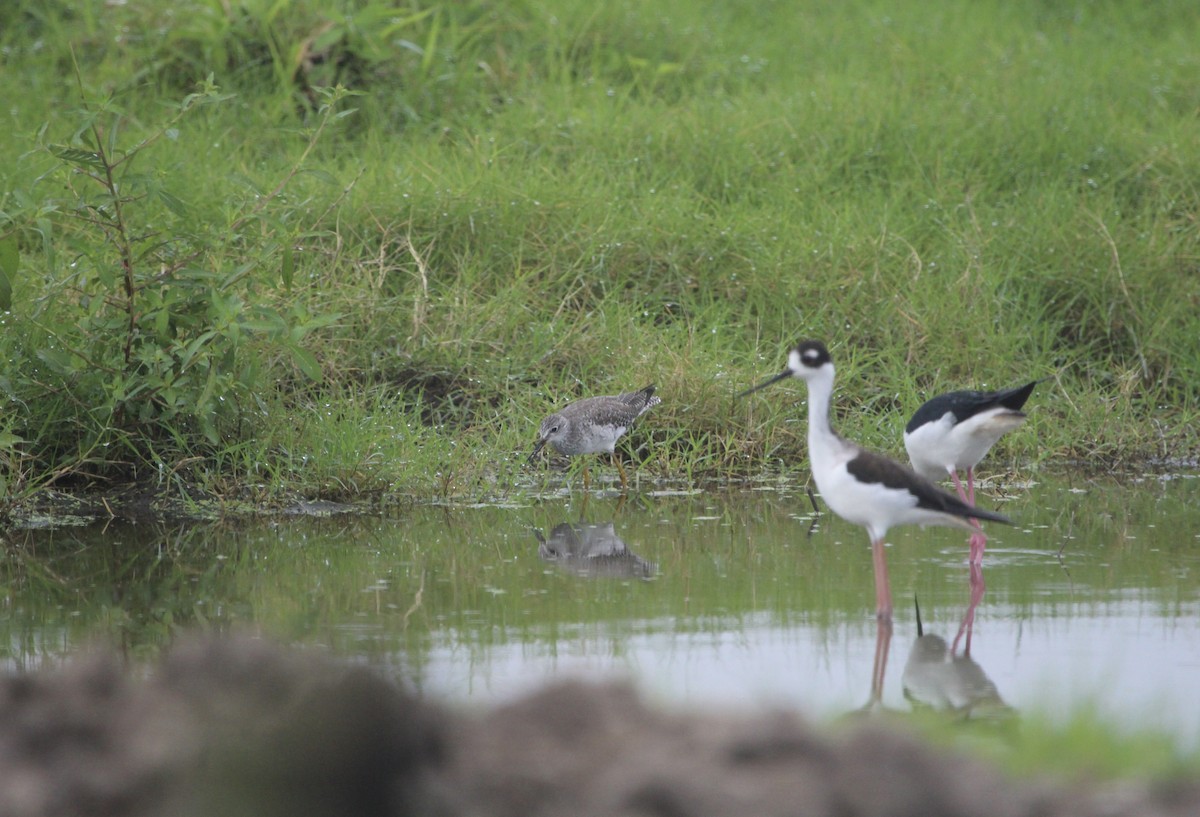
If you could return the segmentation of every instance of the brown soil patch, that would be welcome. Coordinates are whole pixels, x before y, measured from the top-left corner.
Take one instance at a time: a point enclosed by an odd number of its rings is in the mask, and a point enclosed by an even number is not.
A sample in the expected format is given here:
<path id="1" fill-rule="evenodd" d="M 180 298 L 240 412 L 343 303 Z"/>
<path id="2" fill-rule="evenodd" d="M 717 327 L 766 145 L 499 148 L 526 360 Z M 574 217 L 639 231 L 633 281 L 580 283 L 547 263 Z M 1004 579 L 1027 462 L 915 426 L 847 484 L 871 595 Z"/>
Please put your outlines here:
<path id="1" fill-rule="evenodd" d="M 175 648 L 158 666 L 140 673 L 123 672 L 112 655 L 83 655 L 57 671 L 0 678 L 0 814 L 10 817 L 53 815 L 398 815 L 402 814 L 534 817 L 540 815 L 656 815 L 667 817 L 754 815 L 974 817 L 1085 815 L 1191 815 L 1200 813 L 1200 784 L 1075 786 L 1010 779 L 979 761 L 948 754 L 885 722 L 863 719 L 835 734 L 810 727 L 792 714 L 666 713 L 648 706 L 627 686 L 553 685 L 515 703 L 476 713 L 458 712 L 415 698 L 372 671 L 281 649 L 254 639 L 197 640 Z"/>

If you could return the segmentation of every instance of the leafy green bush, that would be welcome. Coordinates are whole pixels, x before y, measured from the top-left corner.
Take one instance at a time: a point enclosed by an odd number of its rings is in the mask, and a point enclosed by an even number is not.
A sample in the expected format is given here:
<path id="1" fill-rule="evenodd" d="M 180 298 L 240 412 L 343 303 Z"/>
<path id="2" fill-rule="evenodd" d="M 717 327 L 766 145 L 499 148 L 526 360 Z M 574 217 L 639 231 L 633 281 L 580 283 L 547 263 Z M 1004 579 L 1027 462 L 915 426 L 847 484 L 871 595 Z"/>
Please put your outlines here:
<path id="1" fill-rule="evenodd" d="M 318 118 L 292 171 L 273 189 L 237 205 L 226 224 L 204 223 L 149 155 L 158 141 L 178 138 L 181 127 L 201 109 L 230 101 L 210 80 L 173 107 L 164 121 L 142 134 L 113 98 L 82 102 L 71 138 L 61 143 L 44 134 L 39 155 L 55 159 L 33 189 L 13 196 L 18 206 L 6 211 L 1 266 L 5 285 L 0 288 L 18 331 L 7 336 L 9 358 L 19 362 L 1 384 L 11 400 L 25 408 L 31 427 L 0 441 L 12 452 L 23 439 L 38 441 L 27 453 L 51 479 L 74 473 L 131 476 L 147 463 L 157 469 L 217 448 L 248 411 L 260 411 L 262 384 L 294 371 L 313 381 L 322 378 L 321 364 L 303 345 L 307 333 L 338 320 L 336 312 L 312 316 L 300 301 L 291 299 L 295 273 L 293 246 L 307 227 L 283 193 L 329 125 L 352 111 L 338 110 L 348 91 L 322 88 Z M 20 288 L 19 253 L 39 253 L 54 286 Z M 15 281 L 18 291 L 35 293 L 31 299 L 13 298 L 8 286 Z M 216 249 L 236 247 L 237 265 Z"/>

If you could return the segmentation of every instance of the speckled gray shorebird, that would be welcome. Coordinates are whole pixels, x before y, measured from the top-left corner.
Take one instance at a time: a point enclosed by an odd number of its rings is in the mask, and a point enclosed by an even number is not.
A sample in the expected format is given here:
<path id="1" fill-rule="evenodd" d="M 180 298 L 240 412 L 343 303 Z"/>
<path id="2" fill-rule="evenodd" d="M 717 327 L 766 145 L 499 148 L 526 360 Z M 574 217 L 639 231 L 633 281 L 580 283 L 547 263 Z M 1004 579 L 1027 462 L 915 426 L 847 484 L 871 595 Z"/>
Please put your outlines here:
<path id="1" fill-rule="evenodd" d="M 660 398 L 654 395 L 655 387 L 652 383 L 640 390 L 613 396 L 601 396 L 581 399 L 548 416 L 541 424 L 537 442 L 528 459 L 531 463 L 547 442 L 561 453 L 568 456 L 607 452 L 618 469 L 622 488 L 629 484 L 626 473 L 615 453 L 615 444 L 640 415 L 661 402 Z M 584 470 L 584 488 L 589 488 L 590 479 L 585 461 Z"/>

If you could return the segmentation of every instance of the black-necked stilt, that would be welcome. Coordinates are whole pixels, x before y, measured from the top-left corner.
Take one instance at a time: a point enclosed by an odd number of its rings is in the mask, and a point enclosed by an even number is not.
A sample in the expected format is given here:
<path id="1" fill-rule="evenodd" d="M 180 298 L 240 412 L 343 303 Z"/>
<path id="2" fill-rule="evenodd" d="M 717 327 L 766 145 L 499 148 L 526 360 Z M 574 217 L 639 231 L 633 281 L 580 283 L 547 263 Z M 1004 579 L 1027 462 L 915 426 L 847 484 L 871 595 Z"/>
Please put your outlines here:
<path id="1" fill-rule="evenodd" d="M 615 453 L 615 445 L 620 436 L 625 433 L 640 415 L 662 401 L 654 395 L 655 385 L 649 385 L 640 390 L 613 396 L 601 396 L 581 399 L 550 415 L 541 423 L 538 440 L 528 459 L 530 463 L 547 443 L 566 456 L 607 452 L 618 469 L 622 488 L 627 485 L 627 475 Z M 586 463 L 584 469 L 584 488 L 590 484 Z"/>
<path id="2" fill-rule="evenodd" d="M 941 394 L 924 403 L 914 414 L 905 428 L 904 443 L 914 470 L 932 480 L 941 480 L 949 474 L 960 498 L 970 506 L 975 506 L 974 468 L 1003 434 L 1022 424 L 1027 417 L 1021 410 L 1039 380 L 1006 390 L 988 392 L 964 390 Z M 970 539 L 970 562 L 981 562 L 986 543 L 986 535 L 977 527 Z M 967 487 L 964 491 L 957 469 L 966 469 Z"/>
<path id="3" fill-rule="evenodd" d="M 865 449 L 837 434 L 830 425 L 829 412 L 834 382 L 834 366 L 827 348 L 819 341 L 804 341 L 789 353 L 787 370 L 737 396 L 744 396 L 790 376 L 806 380 L 809 400 L 808 445 L 811 470 L 819 491 L 829 507 L 842 518 L 866 528 L 872 544 L 876 590 L 877 616 L 882 620 L 891 621 L 892 604 L 887 572 L 884 537 L 890 527 L 903 524 L 944 525 L 974 529 L 968 519 L 972 517 L 1005 523 L 1010 521 L 998 513 L 976 509 L 900 463 Z"/>

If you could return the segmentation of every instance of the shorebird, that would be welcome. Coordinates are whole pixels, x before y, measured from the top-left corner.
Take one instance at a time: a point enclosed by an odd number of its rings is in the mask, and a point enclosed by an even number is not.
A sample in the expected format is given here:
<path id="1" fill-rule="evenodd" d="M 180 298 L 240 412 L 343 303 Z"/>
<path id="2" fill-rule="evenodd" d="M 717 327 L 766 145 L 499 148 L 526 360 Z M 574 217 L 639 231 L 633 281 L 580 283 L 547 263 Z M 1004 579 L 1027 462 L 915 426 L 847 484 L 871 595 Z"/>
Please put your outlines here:
<path id="1" fill-rule="evenodd" d="M 626 473 L 615 453 L 615 444 L 641 414 L 661 402 L 661 398 L 654 395 L 655 387 L 652 383 L 637 391 L 624 393 L 614 396 L 601 396 L 581 399 L 548 416 L 541 424 L 537 442 L 527 461 L 531 462 L 548 442 L 561 453 L 568 456 L 607 452 L 619 471 L 621 487 L 625 488 L 628 482 Z M 590 486 L 586 461 L 584 467 L 584 489 Z"/>
<path id="2" fill-rule="evenodd" d="M 742 397 L 791 376 L 806 380 L 808 395 L 808 447 L 812 475 L 825 502 L 838 516 L 867 530 L 872 546 L 876 592 L 876 615 L 880 621 L 890 623 L 893 609 L 886 563 L 885 536 L 891 526 L 909 524 L 955 526 L 974 530 L 970 517 L 1011 524 L 1007 518 L 997 513 L 972 507 L 906 466 L 884 456 L 867 450 L 837 434 L 830 425 L 829 415 L 835 372 L 830 353 L 820 341 L 803 341 L 789 353 L 787 370 L 737 396 Z"/>
<path id="3" fill-rule="evenodd" d="M 1021 410 L 1039 380 L 1024 385 L 1000 391 L 982 391 L 960 390 L 939 395 L 924 403 L 914 414 L 904 430 L 904 443 L 914 470 L 932 480 L 940 480 L 950 475 L 959 497 L 970 506 L 975 506 L 974 468 L 1003 434 L 1021 425 L 1027 417 Z M 978 523 L 970 538 L 970 563 L 981 563 L 987 538 Z M 965 469 L 968 483 L 965 491 L 958 474 L 958 469 Z"/>

